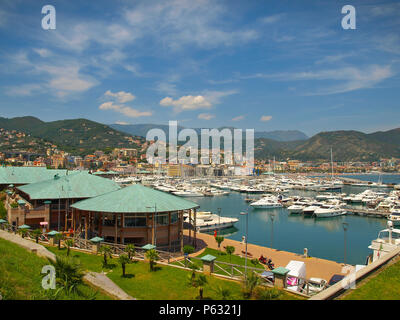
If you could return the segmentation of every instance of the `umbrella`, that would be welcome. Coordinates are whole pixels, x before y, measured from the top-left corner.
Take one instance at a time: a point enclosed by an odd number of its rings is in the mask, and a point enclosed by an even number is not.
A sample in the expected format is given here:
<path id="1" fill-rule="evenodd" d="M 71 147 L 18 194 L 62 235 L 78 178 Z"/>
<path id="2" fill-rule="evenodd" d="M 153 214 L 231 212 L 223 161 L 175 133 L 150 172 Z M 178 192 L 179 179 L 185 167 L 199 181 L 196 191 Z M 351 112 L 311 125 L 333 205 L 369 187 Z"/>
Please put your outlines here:
<path id="1" fill-rule="evenodd" d="M 25 224 L 20 226 L 19 225 L 18 229 L 30 229 L 31 227 Z"/>
<path id="2" fill-rule="evenodd" d="M 7 221 L 3 219 L 0 219 L 0 224 L 6 223 Z"/>
<path id="3" fill-rule="evenodd" d="M 59 232 L 52 230 L 54 231 L 50 231 L 47 235 L 51 236 L 55 236 L 55 235 L 59 234 Z"/>

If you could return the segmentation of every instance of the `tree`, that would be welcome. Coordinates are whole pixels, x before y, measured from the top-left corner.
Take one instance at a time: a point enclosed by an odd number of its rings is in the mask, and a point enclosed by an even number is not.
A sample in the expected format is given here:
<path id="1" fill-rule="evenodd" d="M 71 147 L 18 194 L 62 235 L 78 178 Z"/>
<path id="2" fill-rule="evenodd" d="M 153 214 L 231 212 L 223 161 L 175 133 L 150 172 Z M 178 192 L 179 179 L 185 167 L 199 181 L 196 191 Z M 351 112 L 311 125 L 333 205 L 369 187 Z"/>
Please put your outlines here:
<path id="1" fill-rule="evenodd" d="M 197 286 L 199 289 L 199 299 L 202 300 L 203 300 L 203 293 L 204 287 L 208 282 L 206 276 L 202 274 L 199 274 L 197 279 L 195 279 L 194 283 L 196 288 Z"/>
<path id="2" fill-rule="evenodd" d="M 49 260 L 54 267 L 56 271 L 56 279 L 57 283 L 61 285 L 61 286 L 67 294 L 67 295 L 78 292 L 78 285 L 82 284 L 83 280 L 84 274 L 79 263 L 75 260 L 70 258 L 60 256 L 56 256 L 56 261 Z"/>
<path id="3" fill-rule="evenodd" d="M 58 246 L 58 250 L 62 249 L 61 248 L 61 241 L 64 237 L 65 236 L 61 233 L 58 233 L 54 236 Z"/>
<path id="4" fill-rule="evenodd" d="M 221 299 L 222 300 L 227 300 L 231 298 L 232 296 L 232 292 L 227 288 L 223 288 L 222 286 L 218 286 L 215 290 L 215 291 L 217 294 Z"/>
<path id="5" fill-rule="evenodd" d="M 260 281 L 260 279 L 258 275 L 257 275 L 253 272 L 252 272 L 246 276 L 244 280 L 244 286 L 243 291 L 244 297 L 249 299 L 250 298 L 253 296 L 254 289 L 259 285 Z"/>
<path id="6" fill-rule="evenodd" d="M 131 259 L 135 254 L 135 248 L 134 244 L 129 244 L 125 246 L 125 251 L 127 254 L 129 259 Z"/>
<path id="7" fill-rule="evenodd" d="M 185 255 L 185 267 L 187 267 L 187 259 L 190 256 L 188 255 L 194 252 L 194 247 L 189 245 L 185 245 L 183 249 L 183 251 Z M 187 254 L 187 257 L 186 256 Z"/>
<path id="8" fill-rule="evenodd" d="M 37 244 L 38 242 L 39 244 L 39 238 L 42 234 L 42 231 L 40 229 L 36 229 L 31 232 L 32 237 L 34 237 Z"/>
<path id="9" fill-rule="evenodd" d="M 112 259 L 112 250 L 110 246 L 106 245 L 102 245 L 99 250 L 103 255 L 104 260 L 103 262 L 103 266 L 107 266 L 108 264 L 107 260 L 108 258 Z"/>
<path id="10" fill-rule="evenodd" d="M 232 255 L 235 251 L 235 247 L 233 246 L 226 246 L 225 251 L 226 249 L 226 253 L 229 255 L 230 259 L 230 263 L 231 261 L 231 257 Z"/>
<path id="11" fill-rule="evenodd" d="M 128 255 L 129 254 L 121 254 L 118 259 L 121 265 L 122 269 L 122 276 L 125 277 L 126 264 L 130 263 L 131 260 L 130 259 Z"/>
<path id="12" fill-rule="evenodd" d="M 156 260 L 160 259 L 159 258 L 159 256 L 156 250 L 152 249 L 151 249 L 147 251 L 145 255 L 146 257 L 149 261 L 150 267 L 150 271 L 154 271 L 154 268 L 156 264 Z"/>
<path id="13" fill-rule="evenodd" d="M 74 244 L 74 241 L 72 239 L 68 239 L 64 241 L 65 246 L 66 244 L 67 250 L 67 256 L 69 256 L 70 252 L 70 246 L 71 248 Z"/>
<path id="14" fill-rule="evenodd" d="M 253 258 L 255 259 L 251 259 L 251 261 L 250 261 L 254 266 L 255 268 L 259 263 L 259 262 L 257 258 Z"/>
<path id="15" fill-rule="evenodd" d="M 218 236 L 216 237 L 215 238 L 215 239 L 218 244 L 218 248 L 220 249 L 221 243 L 224 241 L 224 237 Z"/>
<path id="16" fill-rule="evenodd" d="M 23 238 L 27 235 L 28 231 L 27 229 L 19 229 L 19 233 L 21 234 L 22 238 Z"/>

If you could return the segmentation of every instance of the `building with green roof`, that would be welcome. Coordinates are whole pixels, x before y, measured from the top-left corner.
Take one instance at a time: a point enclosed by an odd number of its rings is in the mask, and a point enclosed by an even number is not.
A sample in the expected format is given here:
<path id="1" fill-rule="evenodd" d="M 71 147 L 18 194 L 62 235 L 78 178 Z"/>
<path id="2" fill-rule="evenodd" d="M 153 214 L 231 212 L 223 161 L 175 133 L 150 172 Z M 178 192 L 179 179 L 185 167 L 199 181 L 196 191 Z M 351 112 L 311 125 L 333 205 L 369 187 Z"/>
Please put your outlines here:
<path id="1" fill-rule="evenodd" d="M 8 195 L 6 199 L 6 207 L 8 210 L 8 216 L 9 222 L 18 225 L 26 223 L 35 227 L 39 226 L 41 222 L 47 222 L 50 229 L 65 230 L 71 229 L 73 225 L 71 204 L 84 199 L 94 197 L 120 189 L 119 185 L 111 180 L 96 176 L 84 171 L 69 171 L 65 175 L 61 176 L 57 174 L 46 180 L 28 184 L 17 187 L 15 194 Z M 23 203 L 20 201 L 24 201 L 25 205 L 18 208 L 12 208 L 12 203 Z"/>
<path id="2" fill-rule="evenodd" d="M 60 170 L 48 169 L 44 167 L 18 167 L 9 166 L 5 167 L 0 167 L 0 190 L 7 188 L 11 184 L 14 186 L 19 186 L 27 184 L 34 183 L 45 180 L 51 179 L 55 175 L 64 176 L 67 174 L 67 170 Z"/>
<path id="3" fill-rule="evenodd" d="M 125 244 L 130 243 L 140 246 L 147 244 L 155 245 L 160 249 L 183 247 L 183 214 L 187 211 L 196 215 L 196 210 L 199 206 L 197 203 L 163 192 L 139 184 L 135 184 L 115 191 L 74 203 L 71 207 L 75 209 L 74 214 L 75 228 L 84 234 L 95 235 L 103 238 L 108 242 L 121 243 Z"/>

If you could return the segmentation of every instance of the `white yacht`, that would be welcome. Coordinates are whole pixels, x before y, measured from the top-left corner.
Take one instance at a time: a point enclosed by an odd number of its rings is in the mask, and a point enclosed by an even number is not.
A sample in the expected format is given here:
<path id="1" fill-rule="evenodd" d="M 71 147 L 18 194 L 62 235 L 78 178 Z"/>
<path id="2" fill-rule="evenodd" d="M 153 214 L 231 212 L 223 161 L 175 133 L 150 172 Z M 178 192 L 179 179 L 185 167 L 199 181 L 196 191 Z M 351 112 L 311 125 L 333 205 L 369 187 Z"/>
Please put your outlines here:
<path id="1" fill-rule="evenodd" d="M 195 191 L 187 190 L 179 190 L 181 191 L 176 191 L 171 193 L 178 196 L 187 197 L 203 197 L 204 195 L 203 193 Z"/>
<path id="2" fill-rule="evenodd" d="M 344 210 L 341 206 L 335 205 L 325 204 L 315 210 L 313 214 L 315 218 L 326 218 L 344 215 L 347 213 L 345 209 Z"/>
<path id="3" fill-rule="evenodd" d="M 249 205 L 256 209 L 263 209 L 278 208 L 282 207 L 282 205 L 278 200 L 276 197 L 265 197 L 261 199 L 252 203 Z"/>
<path id="4" fill-rule="evenodd" d="M 198 232 L 204 232 L 223 229 L 233 227 L 235 223 L 239 221 L 237 218 L 225 217 L 220 216 L 211 212 L 206 211 L 204 212 L 196 212 L 196 221 L 195 225 Z M 183 217 L 185 221 L 188 220 L 189 215 L 186 212 Z M 192 221 L 187 221 L 194 227 L 194 215 L 192 215 Z"/>
<path id="5" fill-rule="evenodd" d="M 305 206 L 303 205 L 298 204 L 294 204 L 292 205 L 287 208 L 290 214 L 298 214 L 302 213 L 303 210 Z"/>
<path id="6" fill-rule="evenodd" d="M 390 211 L 390 215 L 388 216 L 388 220 L 392 222 L 394 226 L 400 226 L 400 205 L 395 205 Z"/>
<path id="7" fill-rule="evenodd" d="M 372 258 L 372 262 L 376 261 L 384 255 L 399 247 L 400 245 L 400 229 L 393 228 L 393 223 L 390 221 L 387 222 L 388 228 L 380 231 L 377 239 L 373 240 L 368 248 L 373 250 Z"/>
<path id="8" fill-rule="evenodd" d="M 322 205 L 320 204 L 314 203 L 310 205 L 307 205 L 309 206 L 303 208 L 303 215 L 308 216 L 312 216 L 314 214 L 315 210 L 316 210 Z"/>

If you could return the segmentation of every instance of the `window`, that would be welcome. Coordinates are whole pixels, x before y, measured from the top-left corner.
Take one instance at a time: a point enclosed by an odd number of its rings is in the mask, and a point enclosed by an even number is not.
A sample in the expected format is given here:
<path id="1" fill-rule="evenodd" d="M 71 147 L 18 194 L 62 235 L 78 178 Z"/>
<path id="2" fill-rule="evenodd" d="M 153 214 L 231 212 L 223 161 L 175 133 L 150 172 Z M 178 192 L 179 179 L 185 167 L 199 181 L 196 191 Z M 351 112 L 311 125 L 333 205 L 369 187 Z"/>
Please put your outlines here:
<path id="1" fill-rule="evenodd" d="M 168 213 L 164 214 L 164 213 L 162 214 L 158 214 L 156 215 L 156 219 L 157 225 L 168 225 L 169 223 Z"/>
<path id="2" fill-rule="evenodd" d="M 146 222 L 146 216 L 140 215 L 127 215 L 129 216 L 125 216 L 125 227 L 146 227 L 147 223 Z"/>
<path id="3" fill-rule="evenodd" d="M 173 212 L 172 214 L 171 212 L 171 224 L 172 224 L 178 221 L 178 214 L 177 212 Z"/>

